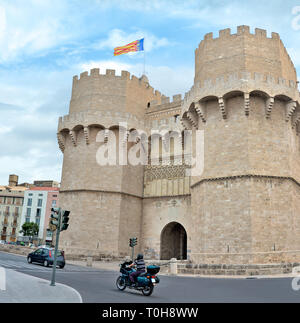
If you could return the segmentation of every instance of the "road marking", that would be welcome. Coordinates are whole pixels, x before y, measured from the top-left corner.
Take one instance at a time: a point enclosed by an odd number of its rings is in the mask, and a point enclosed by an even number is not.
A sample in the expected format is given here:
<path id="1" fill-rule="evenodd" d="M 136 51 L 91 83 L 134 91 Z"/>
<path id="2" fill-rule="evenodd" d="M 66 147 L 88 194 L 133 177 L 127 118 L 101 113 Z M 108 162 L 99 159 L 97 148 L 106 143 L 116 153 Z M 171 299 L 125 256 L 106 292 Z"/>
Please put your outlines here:
<path id="1" fill-rule="evenodd" d="M 5 268 L 0 267 L 0 291 L 6 291 L 6 273 Z"/>

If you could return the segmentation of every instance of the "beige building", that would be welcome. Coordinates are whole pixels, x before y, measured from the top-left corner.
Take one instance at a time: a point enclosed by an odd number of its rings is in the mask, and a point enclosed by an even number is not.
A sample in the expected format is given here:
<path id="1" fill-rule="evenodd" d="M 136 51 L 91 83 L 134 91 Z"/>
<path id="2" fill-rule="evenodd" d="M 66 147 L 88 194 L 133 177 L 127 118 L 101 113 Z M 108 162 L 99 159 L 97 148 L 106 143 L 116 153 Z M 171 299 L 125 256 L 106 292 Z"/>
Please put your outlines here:
<path id="1" fill-rule="evenodd" d="M 58 142 L 64 157 L 60 196 L 60 206 L 71 211 L 69 229 L 61 235 L 61 245 L 68 253 L 76 255 L 90 253 L 96 255 L 121 256 L 129 254 L 129 237 L 138 237 L 139 248 L 148 258 L 157 259 L 188 259 L 198 264 L 258 264 L 300 262 L 300 140 L 300 103 L 296 70 L 278 34 L 274 33 L 268 38 L 265 30 L 257 29 L 252 35 L 248 26 L 239 26 L 235 34 L 229 29 L 222 30 L 217 38 L 211 33 L 206 35 L 195 52 L 195 77 L 193 86 L 183 99 L 177 94 L 171 100 L 152 88 L 145 76 L 139 79 L 124 71 L 118 77 L 113 70 L 107 70 L 105 76 L 96 69 L 74 77 L 69 115 L 60 118 L 58 128 Z M 135 166 L 129 165 L 100 166 L 98 157 L 101 150 L 111 146 L 113 141 L 112 133 L 116 135 L 118 148 L 126 147 L 125 153 L 144 144 L 143 135 L 152 149 L 147 151 L 156 164 Z M 204 154 L 198 156 L 204 160 L 204 170 L 199 173 L 189 173 L 189 161 L 204 144 Z M 191 130 L 193 135 L 182 134 L 182 130 Z M 192 141 L 192 147 L 189 151 L 188 135 Z M 136 129 L 139 137 L 132 141 Z M 182 146 L 185 150 L 182 163 Z"/>
<path id="2" fill-rule="evenodd" d="M 9 175 L 9 186 L 0 186 L 0 240 L 11 242 L 16 242 L 19 235 L 19 229 L 22 211 L 24 197 L 24 193 L 27 189 L 26 187 L 18 186 L 18 175 Z"/>
<path id="3" fill-rule="evenodd" d="M 40 180 L 38 181 L 34 181 L 33 186 L 36 187 L 45 187 L 49 188 L 50 187 L 55 188 L 59 188 L 59 182 L 51 180 Z"/>

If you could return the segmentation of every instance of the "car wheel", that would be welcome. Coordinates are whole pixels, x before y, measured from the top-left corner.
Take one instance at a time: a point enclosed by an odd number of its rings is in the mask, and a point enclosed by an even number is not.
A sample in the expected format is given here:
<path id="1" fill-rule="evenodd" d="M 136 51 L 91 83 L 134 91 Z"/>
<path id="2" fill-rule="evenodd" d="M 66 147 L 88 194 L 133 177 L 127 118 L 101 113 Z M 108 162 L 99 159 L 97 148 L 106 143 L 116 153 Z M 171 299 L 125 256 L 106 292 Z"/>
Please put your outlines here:
<path id="1" fill-rule="evenodd" d="M 27 259 L 28 263 L 30 263 L 31 265 L 32 261 L 31 257 L 28 257 Z"/>
<path id="2" fill-rule="evenodd" d="M 59 268 L 62 269 L 66 266 L 64 265 L 60 265 Z"/>
<path id="3" fill-rule="evenodd" d="M 48 261 L 46 259 L 43 264 L 45 266 L 43 267 L 48 267 L 49 265 Z"/>

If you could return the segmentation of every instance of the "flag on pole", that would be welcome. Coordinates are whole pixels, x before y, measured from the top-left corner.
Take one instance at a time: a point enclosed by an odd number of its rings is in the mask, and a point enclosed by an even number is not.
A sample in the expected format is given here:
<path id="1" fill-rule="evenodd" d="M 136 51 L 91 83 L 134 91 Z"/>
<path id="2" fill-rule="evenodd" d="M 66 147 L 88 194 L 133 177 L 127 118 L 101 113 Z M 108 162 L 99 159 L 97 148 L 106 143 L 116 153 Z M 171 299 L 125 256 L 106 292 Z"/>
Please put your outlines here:
<path id="1" fill-rule="evenodd" d="M 137 40 L 126 45 L 125 46 L 117 47 L 114 50 L 114 56 L 116 56 L 128 53 L 129 52 L 145 51 L 144 50 L 144 37 L 143 39 Z"/>

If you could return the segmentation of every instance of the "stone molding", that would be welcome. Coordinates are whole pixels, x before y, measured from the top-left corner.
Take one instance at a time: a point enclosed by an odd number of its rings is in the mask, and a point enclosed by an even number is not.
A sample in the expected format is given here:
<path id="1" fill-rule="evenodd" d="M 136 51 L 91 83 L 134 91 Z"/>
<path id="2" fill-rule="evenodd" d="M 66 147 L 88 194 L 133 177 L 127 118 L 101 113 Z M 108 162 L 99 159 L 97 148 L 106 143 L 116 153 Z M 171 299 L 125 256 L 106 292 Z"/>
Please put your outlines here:
<path id="1" fill-rule="evenodd" d="M 300 187 L 300 182 L 299 182 L 295 179 L 292 177 L 277 176 L 265 175 L 245 174 L 246 175 L 229 176 L 225 177 L 207 178 L 202 179 L 199 181 L 191 185 L 191 189 L 195 188 L 196 186 L 200 185 L 205 182 L 221 181 L 228 180 L 232 180 L 244 178 L 254 178 L 269 179 L 288 180 L 293 182 Z"/>

